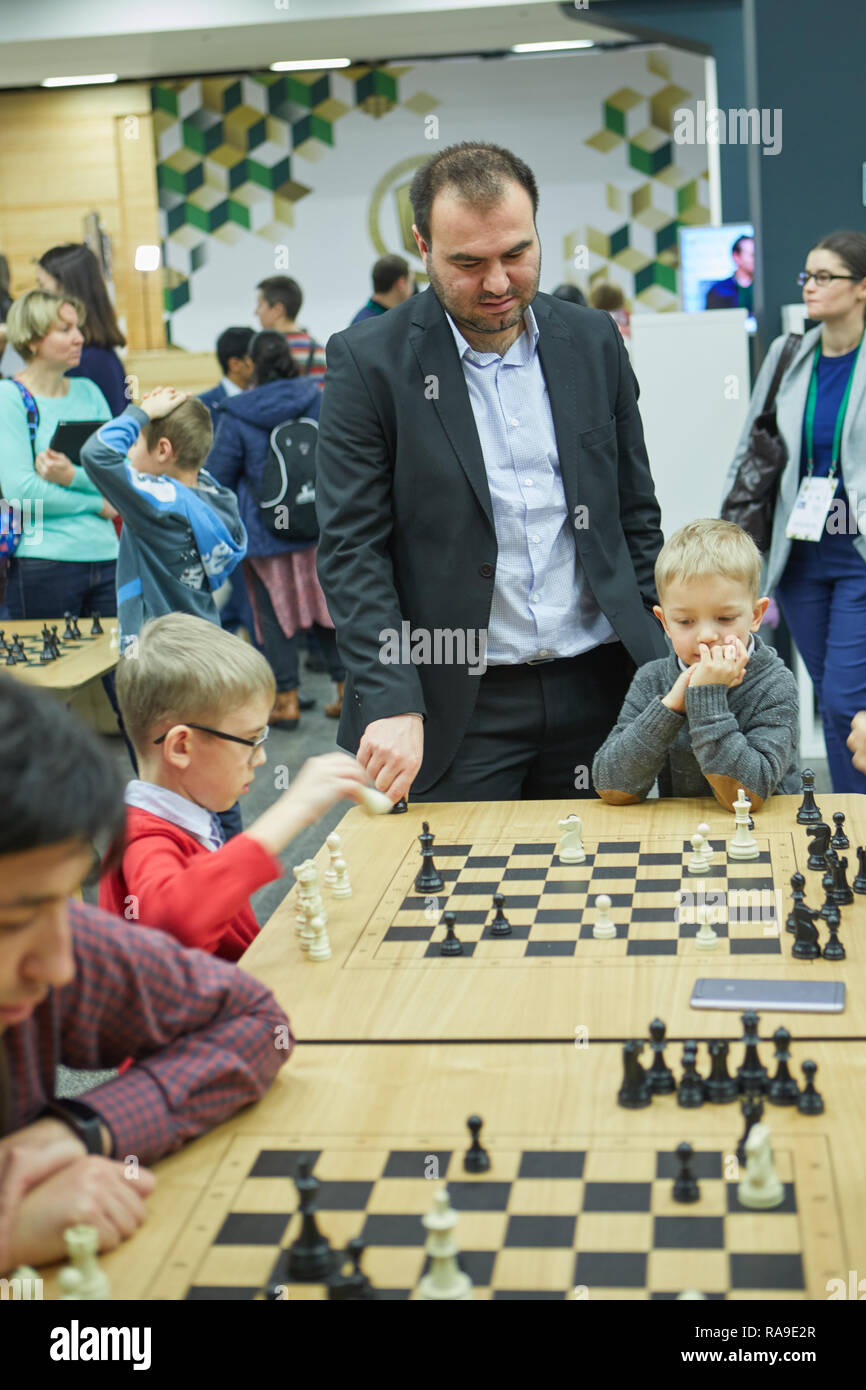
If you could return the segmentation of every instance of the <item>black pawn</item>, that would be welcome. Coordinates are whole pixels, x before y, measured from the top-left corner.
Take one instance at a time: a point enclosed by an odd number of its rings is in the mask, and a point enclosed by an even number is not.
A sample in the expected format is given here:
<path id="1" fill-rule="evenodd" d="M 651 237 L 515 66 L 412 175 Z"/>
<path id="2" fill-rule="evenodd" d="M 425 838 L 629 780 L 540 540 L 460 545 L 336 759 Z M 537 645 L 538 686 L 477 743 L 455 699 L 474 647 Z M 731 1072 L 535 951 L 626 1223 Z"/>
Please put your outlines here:
<path id="1" fill-rule="evenodd" d="M 418 837 L 421 846 L 422 864 L 415 880 L 415 891 L 423 895 L 434 894 L 443 890 L 444 883 L 433 861 L 433 844 L 434 836 L 430 831 L 428 822 L 424 821 L 422 825 L 422 833 Z"/>
<path id="2" fill-rule="evenodd" d="M 853 881 L 853 891 L 860 894 L 866 893 L 866 846 L 857 847 L 858 867 L 858 872 Z"/>
<path id="3" fill-rule="evenodd" d="M 848 858 L 844 856 L 840 859 L 836 859 L 832 866 L 834 878 L 832 893 L 833 900 L 839 906 L 848 905 L 854 901 L 853 893 L 847 879 Z"/>
<path id="4" fill-rule="evenodd" d="M 368 1277 L 361 1269 L 361 1260 L 366 1247 L 363 1239 L 356 1237 L 348 1242 L 345 1252 L 340 1258 L 337 1269 L 328 1282 L 328 1301 L 367 1301 L 377 1299 L 378 1295 Z M 347 1258 L 351 1260 L 353 1268 L 349 1275 L 345 1275 L 342 1270 Z"/>
<path id="5" fill-rule="evenodd" d="M 823 871 L 827 868 L 825 857 L 830 844 L 830 827 L 825 823 L 821 822 L 810 827 L 809 836 L 807 868 L 811 870 Z"/>
<path id="6" fill-rule="evenodd" d="M 77 640 L 81 638 L 81 633 L 78 624 L 78 620 L 76 616 L 73 616 L 72 623 L 73 637 Z"/>
<path id="7" fill-rule="evenodd" d="M 663 1021 L 656 1019 L 649 1026 L 650 1045 L 654 1054 L 652 1063 L 647 1073 L 647 1078 L 652 1094 L 668 1094 L 676 1091 L 676 1080 L 673 1072 L 664 1059 L 666 1027 Z"/>
<path id="8" fill-rule="evenodd" d="M 797 1104 L 800 1092 L 796 1079 L 791 1076 L 789 1065 L 791 1035 L 787 1029 L 780 1027 L 775 1032 L 773 1037 L 777 1067 L 767 1091 L 767 1098 L 772 1104 L 784 1106 Z"/>
<path id="9" fill-rule="evenodd" d="M 712 1060 L 710 1076 L 704 1080 L 704 1092 L 707 1100 L 714 1104 L 724 1104 L 734 1102 L 738 1096 L 738 1086 L 737 1079 L 729 1074 L 727 1062 L 729 1045 L 727 1041 L 714 1040 L 709 1042 L 708 1049 Z"/>
<path id="10" fill-rule="evenodd" d="M 689 1143 L 683 1142 L 678 1145 L 676 1150 L 677 1172 L 672 1191 L 673 1200 L 680 1203 L 692 1203 L 698 1201 L 700 1197 L 700 1190 L 698 1182 L 692 1170 L 693 1148 Z"/>
<path id="11" fill-rule="evenodd" d="M 679 1105 L 685 1108 L 695 1108 L 703 1104 L 705 1100 L 703 1078 L 697 1073 L 697 1043 L 691 1040 L 684 1043 L 683 1054 L 683 1072 L 678 1086 L 677 1099 Z"/>
<path id="12" fill-rule="evenodd" d="M 5 666 L 14 666 L 17 662 L 17 657 L 15 653 L 15 650 L 12 644 L 7 644 L 6 649 L 6 657 Z"/>
<path id="13" fill-rule="evenodd" d="M 94 612 L 92 618 L 91 635 L 94 636 L 103 634 L 104 630 L 101 624 L 99 613 Z"/>
<path id="14" fill-rule="evenodd" d="M 805 877 L 800 873 L 795 871 L 790 880 L 794 908 L 805 901 Z M 795 920 L 793 907 L 786 920 L 786 930 L 794 932 L 796 928 L 796 918 Z"/>
<path id="15" fill-rule="evenodd" d="M 479 1137 L 483 1122 L 479 1116 L 473 1115 L 466 1121 L 472 1140 L 470 1148 L 466 1151 L 463 1162 L 464 1170 L 471 1173 L 480 1174 L 490 1170 L 491 1164 L 489 1155 L 481 1145 Z"/>
<path id="16" fill-rule="evenodd" d="M 841 920 L 840 911 L 838 906 L 832 896 L 832 876 L 830 885 L 825 887 L 825 901 L 813 920 L 822 919 L 827 923 L 828 927 L 833 924 L 838 926 Z"/>
<path id="17" fill-rule="evenodd" d="M 821 953 L 825 959 L 836 960 L 843 960 L 846 956 L 846 952 L 844 947 L 838 938 L 839 922 L 828 922 L 829 938 Z"/>
<path id="18" fill-rule="evenodd" d="M 407 803 L 405 798 L 400 798 L 394 805 L 390 813 L 388 814 L 399 814 L 407 812 Z"/>
<path id="19" fill-rule="evenodd" d="M 816 824 L 822 820 L 821 813 L 815 802 L 814 789 L 815 773 L 810 769 L 804 769 L 801 775 L 803 800 L 796 817 L 797 823 L 802 824 Z"/>
<path id="20" fill-rule="evenodd" d="M 440 947 L 440 955 L 455 956 L 464 954 L 463 945 L 455 934 L 455 926 L 456 918 L 453 911 L 445 911 L 442 915 L 442 921 L 446 928 L 446 937 Z"/>
<path id="21" fill-rule="evenodd" d="M 75 634 L 72 623 L 73 621 L 71 612 L 66 612 L 64 615 L 66 622 L 65 630 L 63 636 L 63 640 L 74 640 Z"/>
<path id="22" fill-rule="evenodd" d="M 796 924 L 796 934 L 792 952 L 794 958 L 804 960 L 816 959 L 820 954 L 818 929 L 814 924 L 817 914 L 808 909 L 804 903 L 795 908 Z M 838 926 L 838 910 L 833 903 L 828 901 L 821 910 L 821 914 L 828 921 L 828 914 L 835 912 L 835 921 Z"/>
<path id="23" fill-rule="evenodd" d="M 815 1087 L 814 1082 L 817 1065 L 813 1060 L 803 1060 L 802 1069 L 806 1082 L 803 1090 L 800 1094 L 797 1107 L 800 1114 L 815 1115 L 823 1113 L 824 1109 L 823 1099 Z"/>
<path id="24" fill-rule="evenodd" d="M 643 1108 L 651 1104 L 652 1095 L 645 1070 L 638 1059 L 644 1044 L 638 1040 L 632 1040 L 623 1045 L 623 1081 L 617 1096 L 617 1103 L 622 1107 L 632 1109 Z"/>
<path id="25" fill-rule="evenodd" d="M 751 1092 L 744 1097 L 741 1102 L 741 1107 L 745 1125 L 743 1134 L 737 1146 L 736 1155 L 740 1166 L 746 1165 L 746 1157 L 745 1144 L 751 1130 L 762 1118 L 764 1107 L 762 1096 L 755 1092 Z"/>
<path id="26" fill-rule="evenodd" d="M 832 847 L 837 850 L 849 848 L 850 842 L 844 830 L 845 815 L 841 812 L 835 812 L 832 818 L 836 828 L 831 840 Z"/>
<path id="27" fill-rule="evenodd" d="M 320 1185 L 312 1173 L 313 1162 L 309 1157 L 298 1161 L 298 1176 L 294 1179 L 299 1197 L 299 1213 L 302 1218 L 301 1233 L 288 1250 L 288 1276 L 293 1281 L 324 1283 L 333 1270 L 334 1256 L 329 1243 L 317 1227 L 316 1214 L 318 1210 L 317 1197 Z"/>
<path id="28" fill-rule="evenodd" d="M 513 932 L 504 912 L 505 897 L 500 893 L 495 893 L 493 897 L 493 906 L 497 910 L 490 928 L 490 935 L 494 937 L 509 937 Z"/>
<path id="29" fill-rule="evenodd" d="M 759 1015 L 750 1009 L 741 1016 L 744 1032 L 742 1039 L 745 1049 L 743 1064 L 737 1069 L 738 1090 L 741 1094 L 756 1091 L 762 1093 L 766 1090 L 768 1082 L 767 1068 L 761 1064 L 758 1051 L 759 1041 L 758 1033 Z"/>

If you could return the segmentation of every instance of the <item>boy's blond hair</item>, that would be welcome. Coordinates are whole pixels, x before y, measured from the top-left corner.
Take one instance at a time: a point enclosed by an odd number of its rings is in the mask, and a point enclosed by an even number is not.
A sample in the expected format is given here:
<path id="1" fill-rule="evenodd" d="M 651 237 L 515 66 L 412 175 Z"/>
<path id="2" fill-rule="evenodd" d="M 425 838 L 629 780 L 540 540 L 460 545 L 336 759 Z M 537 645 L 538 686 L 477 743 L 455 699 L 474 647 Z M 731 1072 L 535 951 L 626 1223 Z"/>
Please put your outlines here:
<path id="1" fill-rule="evenodd" d="M 9 310 L 6 323 L 8 341 L 19 355 L 28 363 L 37 355 L 30 345 L 32 341 L 42 339 L 57 322 L 61 305 L 68 304 L 77 312 L 79 329 L 83 327 L 86 317 L 86 310 L 83 302 L 71 295 L 55 293 L 33 288 L 17 299 Z"/>
<path id="2" fill-rule="evenodd" d="M 198 472 L 204 464 L 213 443 L 213 430 L 211 414 L 204 402 L 196 397 L 189 397 L 165 416 L 149 422 L 142 428 L 148 450 L 155 449 L 160 438 L 166 438 L 173 447 L 176 466 L 181 469 Z"/>
<path id="3" fill-rule="evenodd" d="M 672 581 L 686 582 L 699 577 L 719 576 L 744 585 L 755 603 L 758 599 L 762 564 L 760 553 L 749 535 L 734 523 L 718 519 L 699 519 L 680 528 L 664 545 L 657 558 L 655 566 L 655 581 L 660 604 L 664 603 L 664 592 Z"/>
<path id="4" fill-rule="evenodd" d="M 212 623 L 189 614 L 173 613 L 148 621 L 119 663 L 116 684 L 117 699 L 128 736 L 139 755 L 148 749 L 159 728 L 190 721 L 212 725 L 261 694 L 273 705 L 276 693 L 275 679 L 268 663 L 252 646 Z"/>

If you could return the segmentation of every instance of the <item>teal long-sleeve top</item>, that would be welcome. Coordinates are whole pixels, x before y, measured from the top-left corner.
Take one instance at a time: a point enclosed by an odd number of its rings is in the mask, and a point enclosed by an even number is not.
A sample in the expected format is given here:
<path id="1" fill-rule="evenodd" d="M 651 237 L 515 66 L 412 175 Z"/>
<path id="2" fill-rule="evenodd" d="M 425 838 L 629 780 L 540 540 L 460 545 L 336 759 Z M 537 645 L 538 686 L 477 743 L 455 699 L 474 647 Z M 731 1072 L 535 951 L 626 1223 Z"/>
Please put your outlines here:
<path id="1" fill-rule="evenodd" d="M 118 541 L 112 522 L 100 515 L 104 500 L 81 466 L 75 466 L 75 480 L 67 487 L 43 479 L 35 472 L 23 397 L 12 381 L 0 381 L 0 491 L 5 499 L 23 507 L 24 530 L 16 557 L 79 562 L 102 562 L 117 559 Z M 69 391 L 61 397 L 34 396 L 40 416 L 35 439 L 35 453 L 49 447 L 57 425 L 62 421 L 87 420 L 108 421 L 112 414 L 100 389 L 87 378 L 68 379 Z"/>

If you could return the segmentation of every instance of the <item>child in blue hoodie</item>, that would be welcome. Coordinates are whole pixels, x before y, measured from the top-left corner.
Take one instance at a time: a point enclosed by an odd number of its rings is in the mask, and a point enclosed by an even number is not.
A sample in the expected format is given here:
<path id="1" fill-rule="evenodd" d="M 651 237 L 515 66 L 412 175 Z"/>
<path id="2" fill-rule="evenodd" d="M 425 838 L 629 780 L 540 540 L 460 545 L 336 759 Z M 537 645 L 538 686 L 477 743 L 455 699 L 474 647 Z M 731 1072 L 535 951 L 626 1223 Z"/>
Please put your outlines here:
<path id="1" fill-rule="evenodd" d="M 185 612 L 220 625 L 219 611 L 213 595 L 244 557 L 248 538 L 239 514 L 237 498 L 230 489 L 217 483 L 202 467 L 213 441 L 210 413 L 203 402 L 175 389 L 159 387 L 95 432 L 81 449 L 81 464 L 100 493 L 116 508 L 123 520 L 117 564 L 117 604 L 120 651 L 134 657 L 138 634 L 146 621 L 172 612 Z M 219 816 L 225 840 L 242 830 L 240 807 L 237 803 Z M 126 738 L 133 767 L 138 771 L 134 750 Z M 118 722 L 126 737 L 115 699 Z"/>
<path id="2" fill-rule="evenodd" d="M 248 541 L 234 492 L 216 482 L 202 467 L 213 442 L 210 415 L 203 402 L 173 388 L 159 388 L 145 395 L 140 407 L 130 404 L 121 415 L 99 428 L 81 450 L 81 462 L 90 480 L 119 513 L 123 521 L 117 565 L 117 592 L 120 650 L 126 652 L 147 620 L 170 612 L 183 611 L 218 624 L 221 620 L 213 595 L 244 557 Z"/>

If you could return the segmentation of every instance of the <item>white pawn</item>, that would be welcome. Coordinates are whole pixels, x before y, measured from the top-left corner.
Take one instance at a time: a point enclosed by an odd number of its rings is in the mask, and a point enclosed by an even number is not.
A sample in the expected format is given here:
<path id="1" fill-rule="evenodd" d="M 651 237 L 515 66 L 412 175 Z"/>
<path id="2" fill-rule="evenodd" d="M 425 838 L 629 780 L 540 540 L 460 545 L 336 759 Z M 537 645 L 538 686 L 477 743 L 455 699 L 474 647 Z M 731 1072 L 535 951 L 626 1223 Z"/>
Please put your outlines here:
<path id="1" fill-rule="evenodd" d="M 692 853 L 687 862 L 687 871 L 691 874 L 697 875 L 706 873 L 709 866 L 709 862 L 706 857 L 703 849 L 704 845 L 704 837 L 699 831 L 691 837 Z"/>
<path id="2" fill-rule="evenodd" d="M 99 1265 L 96 1257 L 98 1249 L 99 1235 L 96 1227 L 81 1224 L 64 1230 L 64 1239 L 71 1262 L 62 1269 L 57 1277 L 63 1300 L 99 1301 L 110 1298 L 110 1285 L 107 1277 Z"/>
<path id="3" fill-rule="evenodd" d="M 335 832 L 327 836 L 326 843 L 330 858 L 330 866 L 324 871 L 323 880 L 325 884 L 332 886 L 336 880 L 337 876 L 336 867 L 336 862 L 340 855 L 341 851 L 341 840 L 339 835 Z"/>
<path id="4" fill-rule="evenodd" d="M 574 814 L 570 814 L 566 819 L 558 821 L 558 827 L 562 833 L 560 842 L 557 852 L 559 860 L 564 863 L 585 863 L 586 857 L 582 840 L 582 820 Z"/>
<path id="5" fill-rule="evenodd" d="M 710 844 L 709 837 L 711 833 L 711 829 L 708 823 L 703 822 L 698 825 L 697 829 L 703 838 L 702 853 L 707 862 L 708 866 L 712 863 L 713 855 L 713 851 Z"/>
<path id="6" fill-rule="evenodd" d="M 332 895 L 336 898 L 344 898 L 352 895 L 352 889 L 348 874 L 346 861 L 342 857 L 338 857 L 334 862 L 334 866 L 336 878 L 332 888 Z"/>
<path id="7" fill-rule="evenodd" d="M 615 938 L 617 934 L 615 924 L 610 916 L 611 899 L 608 895 L 600 894 L 595 898 L 595 905 L 599 914 L 593 926 L 593 937 L 597 939 L 608 939 Z"/>
<path id="8" fill-rule="evenodd" d="M 309 924 L 311 935 L 308 948 L 309 959 L 316 962 L 331 959 L 331 951 L 329 939 L 326 928 L 326 920 L 320 912 L 312 918 Z"/>
<path id="9" fill-rule="evenodd" d="M 761 1123 L 754 1125 L 745 1142 L 747 1161 L 746 1173 L 738 1185 L 737 1196 L 740 1204 L 750 1209 L 760 1210 L 776 1207 L 784 1201 L 784 1187 L 774 1169 L 771 1145 L 771 1133 L 768 1125 Z"/>
<path id="10" fill-rule="evenodd" d="M 417 1297 L 421 1300 L 467 1301 L 472 1299 L 472 1282 L 468 1275 L 460 1269 L 456 1259 L 458 1248 L 453 1232 L 457 1219 L 457 1213 L 451 1208 L 447 1188 L 443 1186 L 434 1193 L 434 1210 L 422 1218 L 422 1223 L 430 1233 L 425 1244 L 426 1251 L 430 1258 L 430 1269 L 418 1284 Z"/>
<path id="11" fill-rule="evenodd" d="M 718 935 L 708 921 L 708 909 L 704 906 L 698 906 L 697 911 L 697 919 L 700 925 L 695 938 L 695 944 L 700 949 L 715 949 L 718 943 Z"/>

